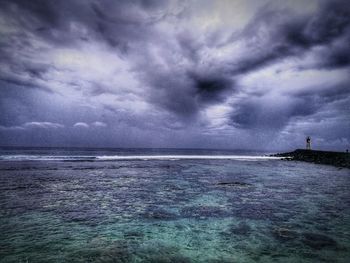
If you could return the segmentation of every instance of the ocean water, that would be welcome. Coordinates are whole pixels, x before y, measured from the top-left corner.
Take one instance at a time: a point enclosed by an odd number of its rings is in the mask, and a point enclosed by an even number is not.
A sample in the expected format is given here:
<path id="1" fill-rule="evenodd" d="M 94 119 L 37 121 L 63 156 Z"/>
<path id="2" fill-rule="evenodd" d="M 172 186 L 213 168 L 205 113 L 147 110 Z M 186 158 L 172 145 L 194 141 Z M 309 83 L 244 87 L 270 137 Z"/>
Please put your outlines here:
<path id="1" fill-rule="evenodd" d="M 0 152 L 0 262 L 311 262 L 350 262 L 350 170 L 327 166 L 269 158 L 260 153 L 205 150 L 146 150 L 139 149 L 119 150 L 97 149 L 19 149 L 2 148 Z"/>

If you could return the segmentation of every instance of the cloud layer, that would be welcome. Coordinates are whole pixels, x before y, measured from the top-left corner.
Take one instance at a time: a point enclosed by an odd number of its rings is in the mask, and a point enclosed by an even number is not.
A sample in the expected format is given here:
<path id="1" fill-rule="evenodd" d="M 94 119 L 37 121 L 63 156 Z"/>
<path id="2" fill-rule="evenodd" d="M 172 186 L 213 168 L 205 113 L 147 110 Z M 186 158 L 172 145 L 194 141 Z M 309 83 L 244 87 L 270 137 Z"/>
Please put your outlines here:
<path id="1" fill-rule="evenodd" d="M 349 103 L 350 57 L 350 5 L 345 1 L 328 1 L 324 0 L 302 1 L 160 1 L 94 1 L 3 0 L 0 4 L 0 109 L 0 145 L 58 145 L 71 146 L 244 148 L 270 150 L 303 147 L 305 136 L 311 135 L 317 147 L 342 150 L 349 147 L 350 135 Z"/>

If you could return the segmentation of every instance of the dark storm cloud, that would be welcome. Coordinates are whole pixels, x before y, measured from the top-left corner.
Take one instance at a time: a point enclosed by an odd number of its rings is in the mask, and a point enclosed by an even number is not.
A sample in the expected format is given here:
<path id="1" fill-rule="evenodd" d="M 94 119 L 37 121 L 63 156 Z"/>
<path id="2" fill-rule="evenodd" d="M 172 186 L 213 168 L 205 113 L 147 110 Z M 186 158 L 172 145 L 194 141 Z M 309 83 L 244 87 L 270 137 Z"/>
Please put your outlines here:
<path id="1" fill-rule="evenodd" d="M 237 74 L 248 73 L 290 56 L 303 56 L 308 51 L 315 47 L 322 48 L 316 55 L 317 62 L 307 68 L 334 69 L 348 67 L 350 62 L 350 6 L 347 1 L 323 1 L 317 13 L 313 16 L 297 17 L 288 15 L 288 10 L 271 10 L 269 6 L 263 8 L 243 31 L 243 37 L 247 37 L 249 42 L 263 52 L 256 53 L 252 56 L 247 55 L 239 64 L 233 67 L 232 73 Z M 266 128 L 279 130 L 286 126 L 293 117 L 312 115 L 329 103 L 335 100 L 349 96 L 350 90 L 349 81 L 334 87 L 330 86 L 321 91 L 310 91 L 306 88 L 298 94 L 288 97 L 288 101 L 281 105 L 272 99 L 254 97 L 240 101 L 236 106 L 230 118 L 234 126 L 246 129 Z M 268 32 L 260 39 L 258 35 L 263 28 Z"/>
<path id="2" fill-rule="evenodd" d="M 7 60 L 5 60 L 9 66 L 8 70 L 4 71 L 0 71 L 0 82 L 7 84 L 12 84 L 18 86 L 23 86 L 25 87 L 44 90 L 48 92 L 53 92 L 49 88 L 39 82 L 45 80 L 44 75 L 48 70 L 49 66 L 40 64 L 34 64 L 30 62 L 21 62 L 19 63 L 11 58 Z"/>
<path id="3" fill-rule="evenodd" d="M 218 74 L 213 75 L 212 77 L 208 76 L 201 76 L 190 74 L 193 81 L 194 90 L 196 95 L 201 102 L 207 103 L 224 101 L 227 96 L 227 92 L 233 88 L 233 83 L 231 79 L 223 77 Z"/>
<path id="4" fill-rule="evenodd" d="M 348 98 L 350 97 L 350 86 L 349 82 L 341 82 L 333 86 L 325 85 L 321 88 L 317 89 L 317 93 L 313 88 L 296 91 L 292 91 L 288 92 L 288 95 L 290 95 L 294 97 L 302 98 L 306 98 L 317 97 L 321 99 L 326 102 L 331 102 Z"/>
<path id="5" fill-rule="evenodd" d="M 285 39 L 293 45 L 308 48 L 317 45 L 321 45 L 328 44 L 334 40 L 347 34 L 350 26 L 350 7 L 347 1 L 339 0 L 341 1 L 328 1 L 321 4 L 319 12 L 315 15 L 307 19 L 303 19 L 293 23 L 287 24 L 284 30 Z"/>
<path id="6" fill-rule="evenodd" d="M 314 67 L 327 67 L 332 68 L 343 67 L 349 65 L 350 15 L 350 6 L 347 1 L 339 0 L 335 1 L 321 1 L 318 12 L 313 15 L 294 16 L 289 10 L 281 9 L 275 10 L 272 5 L 267 5 L 259 11 L 253 19 L 240 34 L 236 34 L 229 41 L 234 41 L 238 39 L 246 39 L 247 43 L 252 46 L 253 50 L 259 52 L 253 52 L 244 57 L 238 62 L 233 62 L 231 70 L 232 74 L 243 74 L 260 68 L 275 62 L 277 60 L 283 59 L 289 56 L 301 56 L 307 51 L 317 46 L 324 46 L 324 51 L 319 58 L 320 62 Z M 340 41 L 340 44 L 333 46 L 333 41 Z"/>
<path id="7" fill-rule="evenodd" d="M 214 73 L 209 71 L 205 73 L 200 72 L 184 71 L 181 69 L 173 68 L 171 72 L 163 72 L 150 66 L 150 70 L 155 73 L 150 72 L 144 76 L 143 82 L 154 88 L 150 92 L 149 96 L 151 101 L 155 104 L 160 106 L 176 114 L 185 121 L 190 120 L 195 117 L 199 110 L 211 104 L 219 103 L 225 101 L 230 93 L 234 92 L 234 81 L 229 77 L 218 72 Z"/>
<path id="8" fill-rule="evenodd" d="M 260 129 L 279 130 L 286 126 L 290 120 L 296 117 L 307 117 L 321 111 L 326 107 L 332 105 L 331 107 L 339 113 L 340 117 L 342 113 L 349 114 L 349 109 L 347 104 L 341 104 L 341 107 L 335 105 L 340 101 L 345 101 L 349 102 L 350 94 L 350 89 L 349 82 L 339 83 L 334 86 L 325 85 L 321 88 L 315 89 L 313 86 L 307 89 L 296 91 L 291 91 L 278 97 L 255 97 L 246 99 L 235 105 L 236 109 L 230 116 L 233 125 L 245 129 Z"/>
<path id="9" fill-rule="evenodd" d="M 286 126 L 291 118 L 298 116 L 307 116 L 316 112 L 318 108 L 318 103 L 312 100 L 310 101 L 305 98 L 290 98 L 282 104 L 274 102 L 273 99 L 264 100 L 260 99 L 243 101 L 236 105 L 236 111 L 230 116 L 234 126 L 245 129 L 257 129 L 278 130 Z"/>
<path id="10" fill-rule="evenodd" d="M 102 39 L 112 46 L 125 50 L 128 41 L 140 39 L 147 35 L 147 25 L 152 22 L 152 18 L 140 8 L 157 8 L 157 2 L 146 4 L 141 1 L 113 1 L 109 0 L 101 1 L 60 1 L 44 0 L 28 1 L 24 0 L 4 1 L 0 3 L 1 7 L 9 17 L 13 16 L 18 23 L 29 32 L 39 36 L 55 45 L 68 45 L 81 40 L 89 41 L 92 38 Z"/>
<path id="11" fill-rule="evenodd" d="M 118 133 L 123 140 L 133 133 L 140 138 L 148 131 L 147 140 L 161 130 L 184 131 L 184 137 L 206 132 L 208 127 L 228 125 L 238 130 L 281 131 L 296 119 L 315 116 L 328 107 L 336 110 L 331 114 L 346 114 L 347 110 L 338 104 L 349 94 L 349 87 L 346 81 L 336 87 L 332 81 L 314 93 L 307 86 L 286 92 L 277 92 L 278 87 L 268 87 L 264 90 L 256 90 L 257 83 L 247 88 L 239 82 L 257 72 L 293 59 L 300 60 L 292 65 L 301 72 L 312 70 L 336 71 L 349 69 L 350 61 L 350 6 L 347 1 L 318 1 L 318 9 L 308 12 L 298 12 L 273 1 L 263 7 L 257 2 L 250 21 L 232 27 L 226 24 L 209 27 L 219 20 L 214 11 L 220 3 L 230 3 L 215 1 L 149 1 L 105 0 L 101 1 L 3 0 L 0 4 L 1 27 L 0 48 L 1 67 L 0 72 L 1 109 L 5 112 L 0 118 L 2 132 L 13 129 L 19 132 L 33 130 L 24 128 L 26 123 L 55 123 L 67 127 L 86 127 L 86 141 L 91 137 L 98 141 L 97 136 L 88 133 L 94 127 L 107 128 L 112 124 L 127 131 Z M 58 135 L 79 138 L 77 129 L 68 131 L 59 128 Z M 105 133 L 106 142 L 115 138 L 112 130 Z M 306 57 L 311 57 L 312 61 L 300 62 Z M 60 105 L 64 100 L 67 109 Z M 222 106 L 226 112 L 214 106 Z M 42 90 L 52 92 L 44 95 Z M 278 78 L 277 73 L 269 78 Z"/>
<path id="12" fill-rule="evenodd" d="M 186 88 L 178 87 L 177 78 L 188 78 L 188 73 L 183 71 L 170 86 L 168 81 L 174 71 L 168 74 L 150 77 L 157 79 L 151 85 L 156 86 L 167 82 L 166 87 L 176 87 L 176 92 L 172 91 L 166 92 L 167 98 L 163 98 L 162 105 L 168 109 L 180 114 L 191 114 L 206 106 L 206 102 L 217 102 L 224 101 L 227 97 L 229 88 L 233 88 L 232 81 L 236 76 L 250 73 L 289 57 L 300 57 L 304 55 L 315 47 L 322 47 L 322 52 L 317 53 L 317 62 L 310 67 L 333 69 L 347 67 L 349 63 L 350 11 L 350 5 L 345 1 L 322 1 L 318 11 L 313 15 L 295 15 L 288 10 L 282 9 L 274 9 L 274 5 L 268 5 L 261 9 L 241 33 L 230 39 L 229 43 L 243 40 L 248 47 L 240 58 L 235 60 L 226 59 L 225 64 L 220 64 L 220 61 L 211 61 L 211 66 L 198 74 L 203 75 L 217 76 L 212 78 L 208 77 L 201 79 L 194 76 L 189 83 L 185 83 Z M 197 63 L 200 59 L 199 51 L 212 44 L 210 38 L 207 43 L 201 43 L 185 34 L 178 35 L 178 41 L 184 56 L 194 62 L 194 68 L 198 67 Z M 288 116 L 281 122 L 277 121 L 275 127 L 283 123 L 288 123 Z M 305 109 L 306 113 L 311 113 L 312 109 Z M 299 113 L 291 113 L 291 118 Z M 259 32 L 264 32 L 261 37 Z M 270 124 L 267 119 L 266 125 Z M 302 107 L 303 103 L 298 106 Z"/>
<path id="13" fill-rule="evenodd" d="M 347 35 L 340 39 L 334 43 L 328 48 L 327 49 L 323 49 L 318 55 L 320 60 L 316 63 L 315 67 L 317 68 L 326 69 L 335 69 L 348 67 L 350 64 L 350 53 L 349 49 L 350 43 L 350 27 L 347 32 Z"/>
<path id="14" fill-rule="evenodd" d="M 164 1 L 89 1 L 85 2 L 77 1 L 27 1 L 16 0 L 18 1 L 5 1 L 2 6 L 13 15 L 19 15 L 23 18 L 19 22 L 27 31 L 39 36 L 46 41 L 50 41 L 55 45 L 72 45 L 79 40 L 88 41 L 91 37 L 102 40 L 122 54 L 126 54 L 132 45 L 138 42 L 146 49 L 141 52 L 148 53 L 147 46 L 141 43 L 147 43 L 150 38 L 156 39 L 159 37 L 151 26 L 169 14 L 165 12 L 160 15 L 153 15 L 153 11 L 168 6 Z M 166 73 L 157 71 L 150 58 L 143 67 L 149 67 L 136 69 L 144 73 L 144 80 L 153 87 L 149 95 L 150 101 L 187 119 L 197 113 L 199 109 L 209 103 L 223 101 L 232 83 L 228 76 L 224 76 L 215 68 L 209 72 L 192 73 L 193 69 L 179 70 L 174 67 Z M 160 45 L 167 45 L 168 50 L 177 49 L 181 56 L 187 57 L 195 63 L 199 58 L 196 50 L 203 48 L 204 43 L 196 42 L 189 33 L 183 32 L 176 37 L 178 45 L 159 39 Z M 95 84 L 92 93 L 96 95 L 105 91 L 101 84 Z M 75 31 L 71 23 L 75 23 L 88 31 Z M 36 72 L 22 64 L 22 72 Z M 14 79 L 3 79 L 13 83 Z M 171 53 L 165 53 L 164 56 L 171 56 Z"/>

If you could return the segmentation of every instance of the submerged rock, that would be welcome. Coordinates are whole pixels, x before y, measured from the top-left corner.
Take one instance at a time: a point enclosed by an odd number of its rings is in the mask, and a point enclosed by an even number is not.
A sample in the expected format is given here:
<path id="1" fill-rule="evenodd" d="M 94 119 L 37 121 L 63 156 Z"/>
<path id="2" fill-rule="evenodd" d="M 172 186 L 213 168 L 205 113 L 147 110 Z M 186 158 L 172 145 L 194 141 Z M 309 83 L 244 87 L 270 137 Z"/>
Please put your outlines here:
<path id="1" fill-rule="evenodd" d="M 325 235 L 315 233 L 311 233 L 307 232 L 308 233 L 303 233 L 303 237 L 302 242 L 310 247 L 314 249 L 322 249 L 327 247 L 330 248 L 336 248 L 337 246 L 337 242 L 333 239 Z"/>
<path id="2" fill-rule="evenodd" d="M 163 209 L 158 209 L 154 210 L 153 209 L 149 210 L 144 214 L 143 215 L 144 218 L 160 220 L 172 220 L 177 218 L 177 215 L 174 213 L 167 211 Z"/>
<path id="3" fill-rule="evenodd" d="M 250 226 L 248 224 L 241 222 L 239 224 L 231 227 L 230 232 L 235 235 L 241 235 L 245 236 L 250 234 L 251 230 Z"/>
<path id="4" fill-rule="evenodd" d="M 235 182 L 220 182 L 215 185 L 220 186 L 235 187 L 247 187 L 251 186 L 251 184 L 243 182 L 233 181 Z"/>
<path id="5" fill-rule="evenodd" d="M 298 237 L 298 233 L 295 231 L 287 228 L 279 227 L 277 228 L 275 228 L 272 232 L 274 237 L 279 240 L 284 241 L 288 241 L 296 239 Z"/>
<path id="6" fill-rule="evenodd" d="M 187 206 L 189 207 L 184 207 L 181 211 L 181 215 L 185 217 L 203 218 L 214 217 L 222 217 L 228 215 L 228 212 L 219 207 L 213 206 Z"/>

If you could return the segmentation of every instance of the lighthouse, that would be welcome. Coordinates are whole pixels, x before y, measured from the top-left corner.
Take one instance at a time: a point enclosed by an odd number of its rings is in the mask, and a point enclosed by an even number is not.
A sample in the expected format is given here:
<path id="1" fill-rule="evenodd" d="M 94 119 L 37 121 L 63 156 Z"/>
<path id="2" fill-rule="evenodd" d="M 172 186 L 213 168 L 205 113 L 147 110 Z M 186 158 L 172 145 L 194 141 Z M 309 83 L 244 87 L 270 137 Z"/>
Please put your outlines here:
<path id="1" fill-rule="evenodd" d="M 311 150 L 311 138 L 308 136 L 307 135 L 306 142 L 306 148 L 307 150 Z"/>

